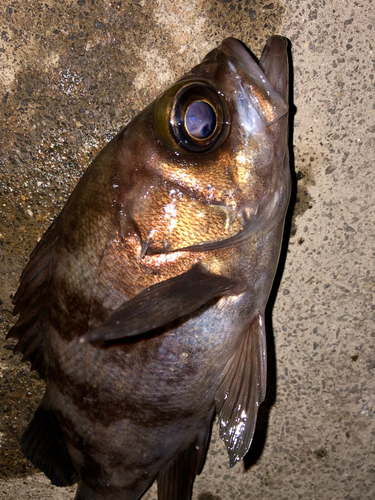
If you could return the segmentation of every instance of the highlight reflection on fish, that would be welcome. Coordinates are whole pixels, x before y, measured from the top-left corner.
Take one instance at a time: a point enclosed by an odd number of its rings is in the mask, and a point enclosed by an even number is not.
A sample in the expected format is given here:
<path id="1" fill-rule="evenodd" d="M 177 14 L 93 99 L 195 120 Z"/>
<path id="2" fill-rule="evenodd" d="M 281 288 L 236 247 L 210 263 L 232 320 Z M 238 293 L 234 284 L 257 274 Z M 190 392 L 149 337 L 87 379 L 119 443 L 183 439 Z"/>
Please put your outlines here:
<path id="1" fill-rule="evenodd" d="M 45 396 L 20 441 L 25 456 L 51 479 L 53 484 L 63 486 L 78 482 L 76 500 L 138 500 L 156 478 L 159 500 L 190 500 L 194 478 L 203 468 L 213 416 L 216 412 L 232 466 L 244 457 L 252 441 L 258 408 L 266 393 L 266 349 L 264 312 L 277 266 L 290 190 L 287 139 L 288 62 L 285 38 L 276 35 L 268 40 L 258 65 L 239 41 L 229 38 L 135 118 L 100 153 L 90 165 L 62 211 L 33 252 L 15 297 L 15 312 L 21 315 L 9 335 L 19 339 L 16 347 L 47 382 Z"/>

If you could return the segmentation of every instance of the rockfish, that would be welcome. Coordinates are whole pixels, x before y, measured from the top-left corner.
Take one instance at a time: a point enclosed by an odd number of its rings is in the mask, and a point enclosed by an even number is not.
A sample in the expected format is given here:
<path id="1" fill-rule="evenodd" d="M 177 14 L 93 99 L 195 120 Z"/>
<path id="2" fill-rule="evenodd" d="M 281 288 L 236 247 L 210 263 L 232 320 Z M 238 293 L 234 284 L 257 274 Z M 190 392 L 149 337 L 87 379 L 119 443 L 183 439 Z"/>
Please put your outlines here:
<path id="1" fill-rule="evenodd" d="M 204 464 L 213 417 L 216 413 L 231 465 L 242 459 L 249 449 L 253 436 L 258 408 L 266 394 L 266 341 L 264 313 L 278 262 L 291 183 L 288 156 L 288 64 L 286 39 L 275 35 L 269 39 L 258 64 L 240 42 L 230 37 L 145 109 L 102 150 L 88 168 L 63 209 L 34 250 L 24 271 L 14 301 L 19 319 L 8 335 L 19 339 L 16 347 L 46 381 L 46 392 L 32 420 L 20 440 L 24 455 L 48 476 L 53 484 L 61 486 L 78 483 L 76 500 L 138 500 L 156 478 L 159 500 L 190 500 L 194 479 Z"/>

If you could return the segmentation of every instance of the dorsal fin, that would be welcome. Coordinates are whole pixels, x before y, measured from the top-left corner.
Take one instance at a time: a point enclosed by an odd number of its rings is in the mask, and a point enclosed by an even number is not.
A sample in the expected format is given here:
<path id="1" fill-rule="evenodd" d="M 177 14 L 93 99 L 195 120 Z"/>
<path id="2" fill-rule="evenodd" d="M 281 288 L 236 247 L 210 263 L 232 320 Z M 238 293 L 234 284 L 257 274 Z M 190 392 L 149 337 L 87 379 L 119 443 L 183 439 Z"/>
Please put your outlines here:
<path id="1" fill-rule="evenodd" d="M 29 262 L 23 272 L 20 279 L 20 284 L 13 300 L 15 307 L 13 313 L 15 315 L 20 313 L 19 319 L 9 332 L 7 338 L 11 337 L 19 339 L 14 351 L 23 353 L 23 361 L 27 360 L 31 362 L 31 368 L 37 370 L 44 379 L 46 375 L 46 368 L 44 358 L 43 346 L 48 322 L 48 312 L 50 281 L 51 281 L 54 250 L 57 239 L 56 223 L 53 223 L 45 234 L 32 253 Z"/>

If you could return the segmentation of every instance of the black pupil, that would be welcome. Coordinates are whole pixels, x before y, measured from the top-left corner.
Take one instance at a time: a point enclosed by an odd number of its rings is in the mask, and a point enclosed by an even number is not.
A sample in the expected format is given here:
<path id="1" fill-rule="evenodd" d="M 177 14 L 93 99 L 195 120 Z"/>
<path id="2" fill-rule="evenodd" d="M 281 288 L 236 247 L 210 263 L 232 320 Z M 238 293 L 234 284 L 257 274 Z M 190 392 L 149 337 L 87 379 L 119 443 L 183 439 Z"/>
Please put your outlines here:
<path id="1" fill-rule="evenodd" d="M 187 109 L 185 119 L 186 128 L 191 137 L 198 139 L 206 139 L 212 135 L 216 127 L 216 115 L 211 105 L 204 101 L 194 101 Z"/>

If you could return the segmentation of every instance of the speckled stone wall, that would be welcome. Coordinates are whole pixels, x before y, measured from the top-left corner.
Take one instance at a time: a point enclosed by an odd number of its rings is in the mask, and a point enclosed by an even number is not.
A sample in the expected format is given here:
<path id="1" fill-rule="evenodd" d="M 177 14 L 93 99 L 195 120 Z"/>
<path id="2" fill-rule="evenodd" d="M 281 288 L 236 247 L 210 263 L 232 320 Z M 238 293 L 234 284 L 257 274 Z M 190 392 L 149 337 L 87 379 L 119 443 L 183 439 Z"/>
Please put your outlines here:
<path id="1" fill-rule="evenodd" d="M 291 39 L 294 67 L 294 164 L 297 190 L 293 218 L 289 220 L 290 238 L 282 278 L 272 313 L 274 347 L 270 338 L 270 381 L 266 401 L 261 410 L 254 445 L 244 463 L 229 469 L 225 447 L 214 431 L 205 469 L 196 482 L 193 500 L 261 499 L 266 500 L 355 500 L 375 499 L 375 304 L 374 153 L 375 147 L 374 64 L 375 9 L 371 0 L 326 1 L 172 0 L 106 1 L 102 0 L 46 1 L 2 0 L 0 8 L 0 319 L 1 339 L 13 322 L 11 301 L 21 272 L 35 243 L 61 208 L 85 168 L 103 145 L 173 80 L 185 72 L 228 35 L 240 38 L 259 56 L 266 38 L 277 32 Z M 19 451 L 18 440 L 43 392 L 43 384 L 12 352 L 14 341 L 1 340 L 0 379 L 0 499 L 73 500 L 75 488 L 61 489 L 52 487 L 47 479 L 31 467 Z M 154 487 L 144 498 L 156 499 Z"/>

